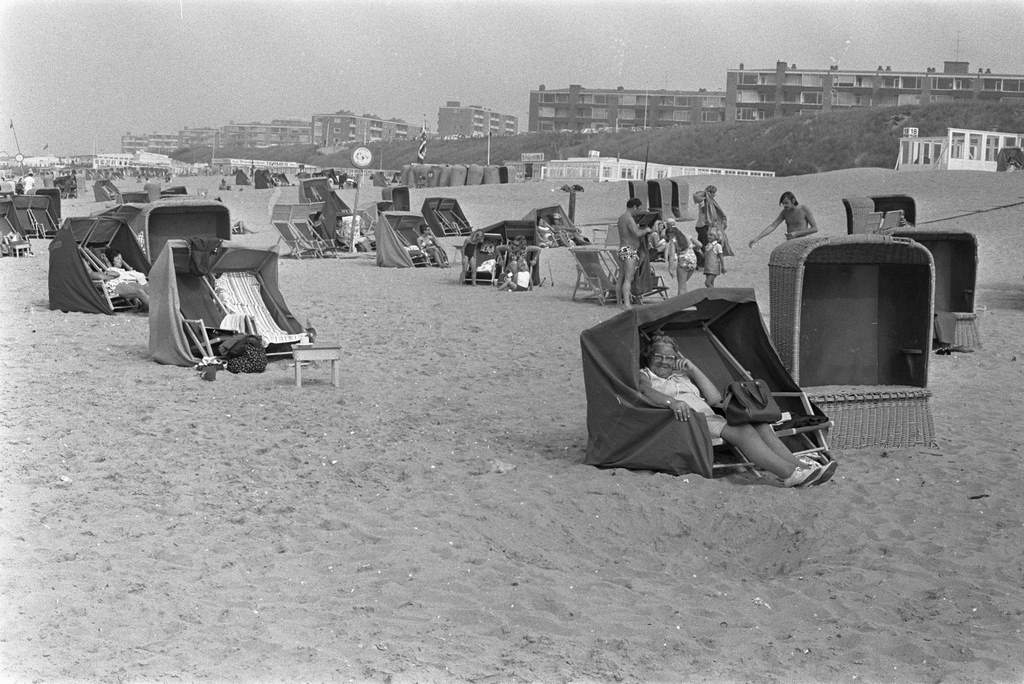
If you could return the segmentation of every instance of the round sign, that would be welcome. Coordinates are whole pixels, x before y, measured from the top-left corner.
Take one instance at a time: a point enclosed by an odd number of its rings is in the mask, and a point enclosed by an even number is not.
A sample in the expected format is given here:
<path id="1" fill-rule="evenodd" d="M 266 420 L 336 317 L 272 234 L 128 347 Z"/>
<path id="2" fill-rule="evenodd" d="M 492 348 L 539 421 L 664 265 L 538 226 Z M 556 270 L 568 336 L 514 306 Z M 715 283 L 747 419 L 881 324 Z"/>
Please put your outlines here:
<path id="1" fill-rule="evenodd" d="M 369 166 L 372 161 L 372 153 L 367 147 L 359 147 L 352 152 L 352 160 L 355 166 L 362 168 Z"/>
<path id="2" fill-rule="evenodd" d="M 19 163 L 21 163 L 24 159 L 24 155 L 20 153 L 19 153 L 15 155 L 15 160 Z"/>

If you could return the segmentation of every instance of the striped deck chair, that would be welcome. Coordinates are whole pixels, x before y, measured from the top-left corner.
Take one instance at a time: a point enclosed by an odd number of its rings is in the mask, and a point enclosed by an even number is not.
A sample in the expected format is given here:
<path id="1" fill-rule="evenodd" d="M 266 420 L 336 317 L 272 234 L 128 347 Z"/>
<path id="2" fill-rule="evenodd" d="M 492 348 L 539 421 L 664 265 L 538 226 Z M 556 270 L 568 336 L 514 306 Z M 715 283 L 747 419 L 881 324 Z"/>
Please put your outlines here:
<path id="1" fill-rule="evenodd" d="M 215 292 L 230 316 L 250 316 L 255 324 L 256 334 L 261 336 L 265 345 L 276 344 L 288 344 L 298 342 L 309 342 L 306 333 L 293 334 L 282 330 L 270 313 L 262 297 L 260 281 L 253 272 L 224 272 L 215 282 Z"/>

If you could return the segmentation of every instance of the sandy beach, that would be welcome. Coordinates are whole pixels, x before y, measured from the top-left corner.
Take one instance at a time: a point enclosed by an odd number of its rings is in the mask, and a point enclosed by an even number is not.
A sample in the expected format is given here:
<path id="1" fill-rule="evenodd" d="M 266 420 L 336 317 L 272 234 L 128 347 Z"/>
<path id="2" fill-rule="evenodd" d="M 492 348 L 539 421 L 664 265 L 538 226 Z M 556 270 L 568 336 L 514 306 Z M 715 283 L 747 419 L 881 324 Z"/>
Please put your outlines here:
<path id="1" fill-rule="evenodd" d="M 915 197 L 920 227 L 971 231 L 979 238 L 978 317 L 982 349 L 931 358 L 929 378 L 937 442 L 933 448 L 837 450 L 838 474 L 825 486 L 793 491 L 744 476 L 706 478 L 591 468 L 581 462 L 588 434 L 578 334 L 618 310 L 572 299 L 576 267 L 566 248 L 543 250 L 543 286 L 522 294 L 459 286 L 454 269 L 379 269 L 371 258 L 280 260 L 281 289 L 293 313 L 345 350 L 341 389 L 333 388 L 327 363 L 307 369 L 297 390 L 289 362 L 275 362 L 259 375 L 221 374 L 206 383 L 191 369 L 159 365 L 148 357 L 146 315 L 101 316 L 48 310 L 46 240 L 34 240 L 35 258 L 0 258 L 0 397 L 0 606 L 0 678 L 6 681 L 737 682 L 1024 682 L 1024 432 L 1024 174 L 855 170 L 787 178 L 692 177 L 689 191 L 715 183 L 735 250 L 720 286 L 754 288 L 768 317 L 768 257 L 783 228 L 750 250 L 745 244 L 778 214 L 778 194 L 788 189 L 813 210 L 824 235 L 846 234 L 842 197 L 902 193 Z M 534 207 L 568 202 L 554 183 L 412 190 L 414 211 L 430 196 L 456 197 L 474 227 L 521 217 Z M 254 233 L 236 238 L 247 245 L 272 246 L 269 206 L 298 200 L 298 187 L 216 191 L 220 176 L 173 181 L 220 198 Z M 577 199 L 577 222 L 589 227 L 614 221 L 628 197 L 625 183 L 588 184 Z M 79 199 L 63 202 L 64 215 L 86 215 L 104 207 L 83 182 Z M 380 188 L 363 188 L 358 203 L 380 199 Z"/>

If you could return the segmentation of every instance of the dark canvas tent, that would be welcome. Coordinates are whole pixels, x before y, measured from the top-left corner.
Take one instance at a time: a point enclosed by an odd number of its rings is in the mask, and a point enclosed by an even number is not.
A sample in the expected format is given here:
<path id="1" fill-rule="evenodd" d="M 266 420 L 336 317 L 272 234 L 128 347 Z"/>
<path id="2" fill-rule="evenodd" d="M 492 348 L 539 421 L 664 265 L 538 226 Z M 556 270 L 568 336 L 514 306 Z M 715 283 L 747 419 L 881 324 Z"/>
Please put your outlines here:
<path id="1" fill-rule="evenodd" d="M 999 172 L 1012 171 L 1020 171 L 1024 170 L 1024 150 L 1018 147 L 1006 147 L 999 150 L 996 158 L 997 166 L 996 170 Z"/>
<path id="2" fill-rule="evenodd" d="M 257 169 L 253 178 L 254 189 L 264 189 L 271 188 L 275 186 L 270 173 L 269 169 Z"/>
<path id="3" fill-rule="evenodd" d="M 235 184 L 240 186 L 245 185 L 250 185 L 250 181 L 248 176 L 245 172 L 238 168 L 235 173 Z"/>
<path id="4" fill-rule="evenodd" d="M 126 263 L 134 269 L 146 273 L 150 267 L 132 231 L 123 219 L 112 217 L 87 217 L 68 220 L 49 245 L 49 268 L 48 279 L 49 309 L 54 310 L 109 314 L 115 313 L 109 301 L 91 279 L 78 246 L 95 251 L 114 248 L 120 251 Z"/>
<path id="5" fill-rule="evenodd" d="M 207 327 L 217 328 L 224 315 L 212 291 L 209 279 L 230 271 L 254 273 L 260 284 L 260 295 L 270 314 L 281 329 L 293 333 L 301 333 L 303 329 L 297 318 L 290 311 L 279 288 L 277 251 L 233 246 L 216 240 L 195 238 L 187 240 L 171 240 L 166 242 L 150 273 L 149 352 L 157 363 L 190 367 L 201 360 L 191 350 L 184 326 L 184 319 L 201 319 Z"/>
<path id="6" fill-rule="evenodd" d="M 300 180 L 298 188 L 299 203 L 323 203 L 323 224 L 329 239 L 337 241 L 344 240 L 344 236 L 339 230 L 338 219 L 352 216 L 352 210 L 335 191 L 326 177 L 315 177 Z"/>
<path id="7" fill-rule="evenodd" d="M 587 243 L 578 228 L 574 225 L 560 204 L 533 209 L 524 216 L 522 220 L 531 222 L 538 230 L 538 243 L 542 241 L 543 230 L 538 227 L 542 219 L 554 232 L 553 238 L 560 244 L 567 246 Z"/>
<path id="8" fill-rule="evenodd" d="M 711 478 L 713 461 L 712 442 L 705 421 L 677 421 L 669 410 L 652 405 L 639 391 L 641 338 L 659 330 L 680 341 L 680 348 L 711 377 L 720 375 L 722 360 L 719 343 L 754 377 L 763 378 L 774 392 L 796 392 L 800 391 L 771 345 L 752 289 L 713 288 L 696 290 L 661 302 L 628 310 L 580 333 L 586 399 L 588 438 L 584 462 L 594 466 L 657 470 L 674 474 L 695 473 Z"/>
<path id="9" fill-rule="evenodd" d="M 94 191 L 95 201 L 99 202 L 110 201 L 122 202 L 120 192 L 110 179 L 100 179 L 95 182 L 93 187 Z"/>
<path id="10" fill-rule="evenodd" d="M 376 262 L 379 267 L 411 268 L 417 266 L 429 266 L 429 259 L 418 247 L 416 241 L 420 226 L 427 225 L 422 215 L 409 212 L 383 212 L 375 226 L 376 246 L 377 253 Z"/>

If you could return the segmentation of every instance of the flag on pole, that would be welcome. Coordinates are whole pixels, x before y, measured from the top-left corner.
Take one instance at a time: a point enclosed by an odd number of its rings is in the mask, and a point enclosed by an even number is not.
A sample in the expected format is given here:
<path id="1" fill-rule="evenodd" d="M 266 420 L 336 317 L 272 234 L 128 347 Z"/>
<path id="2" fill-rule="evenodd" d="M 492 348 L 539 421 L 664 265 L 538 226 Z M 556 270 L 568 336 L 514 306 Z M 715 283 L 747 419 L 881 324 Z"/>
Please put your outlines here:
<path id="1" fill-rule="evenodd" d="M 14 128 L 13 123 L 13 119 L 10 120 L 10 126 L 8 126 L 12 129 Z"/>
<path id="2" fill-rule="evenodd" d="M 47 150 L 48 148 L 48 142 L 46 145 L 45 143 L 42 149 L 43 150 Z"/>
<path id="3" fill-rule="evenodd" d="M 419 137 L 420 142 L 417 153 L 417 159 L 419 163 L 423 163 L 425 161 L 425 157 L 427 140 L 427 134 L 425 128 L 421 128 L 421 133 Z"/>

